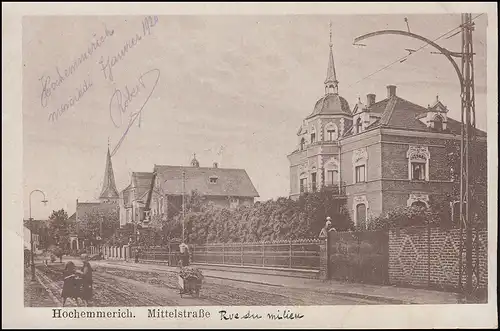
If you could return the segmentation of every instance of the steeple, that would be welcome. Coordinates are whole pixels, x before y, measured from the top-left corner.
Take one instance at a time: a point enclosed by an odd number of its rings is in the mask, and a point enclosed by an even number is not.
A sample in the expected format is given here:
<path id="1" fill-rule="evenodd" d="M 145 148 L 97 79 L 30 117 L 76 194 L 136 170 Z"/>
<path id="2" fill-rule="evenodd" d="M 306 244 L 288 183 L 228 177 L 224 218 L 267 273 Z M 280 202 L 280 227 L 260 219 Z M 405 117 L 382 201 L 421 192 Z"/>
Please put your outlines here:
<path id="1" fill-rule="evenodd" d="M 338 94 L 338 81 L 337 81 L 335 68 L 332 47 L 333 47 L 332 38 L 332 25 L 330 21 L 330 41 L 329 45 L 330 49 L 329 56 L 329 61 L 327 71 L 326 79 L 324 83 L 325 85 L 325 94 Z"/>
<path id="2" fill-rule="evenodd" d="M 102 190 L 99 198 L 102 200 L 118 199 L 119 197 L 118 191 L 116 187 L 114 175 L 111 158 L 109 147 L 109 139 L 108 142 L 108 147 L 106 163 L 105 171 Z"/>
<path id="3" fill-rule="evenodd" d="M 199 167 L 199 163 L 197 159 L 196 160 L 196 155 L 194 152 L 193 157 L 193 158 L 191 162 L 191 166 L 194 167 Z"/>

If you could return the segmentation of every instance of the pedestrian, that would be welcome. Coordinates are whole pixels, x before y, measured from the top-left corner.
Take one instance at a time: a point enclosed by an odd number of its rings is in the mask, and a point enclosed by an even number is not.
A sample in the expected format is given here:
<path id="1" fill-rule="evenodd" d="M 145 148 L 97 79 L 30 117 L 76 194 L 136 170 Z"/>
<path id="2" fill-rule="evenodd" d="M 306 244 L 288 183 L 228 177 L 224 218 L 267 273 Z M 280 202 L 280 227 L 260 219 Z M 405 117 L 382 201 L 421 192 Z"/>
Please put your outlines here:
<path id="1" fill-rule="evenodd" d="M 92 300 L 93 288 L 92 268 L 88 260 L 88 255 L 84 254 L 82 257 L 83 261 L 83 265 L 81 269 L 80 275 L 82 282 L 82 292 L 81 297 L 84 302 L 85 306 L 88 306 L 88 302 Z"/>
<path id="2" fill-rule="evenodd" d="M 179 246 L 180 251 L 181 255 L 181 265 L 182 267 L 190 265 L 189 264 L 189 247 L 185 243 L 181 243 Z"/>
<path id="3" fill-rule="evenodd" d="M 77 281 L 75 264 L 70 260 L 66 265 L 63 274 L 64 279 L 62 292 L 61 294 L 63 301 L 63 306 L 64 308 L 67 298 L 73 298 L 78 306 L 78 301 L 80 286 L 78 279 Z"/>

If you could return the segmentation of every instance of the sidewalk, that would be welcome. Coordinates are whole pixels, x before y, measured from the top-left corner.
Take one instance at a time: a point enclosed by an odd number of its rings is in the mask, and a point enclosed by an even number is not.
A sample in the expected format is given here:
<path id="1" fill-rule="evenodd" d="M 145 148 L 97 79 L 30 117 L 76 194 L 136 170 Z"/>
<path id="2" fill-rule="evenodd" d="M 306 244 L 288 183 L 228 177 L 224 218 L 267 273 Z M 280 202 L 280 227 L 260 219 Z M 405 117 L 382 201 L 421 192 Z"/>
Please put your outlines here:
<path id="1" fill-rule="evenodd" d="M 389 286 L 346 283 L 332 280 L 324 281 L 316 279 L 285 277 L 272 275 L 254 274 L 208 269 L 198 265 L 196 266 L 202 270 L 205 277 L 247 282 L 271 286 L 285 287 L 301 289 L 306 289 L 317 292 L 354 297 L 377 301 L 389 304 L 455 304 L 461 302 L 459 294 L 446 292 Z M 98 264 L 120 265 L 134 267 L 140 267 L 144 270 L 171 272 L 178 272 L 178 268 L 159 264 L 142 263 L 136 264 L 131 261 L 105 260 L 94 263 Z"/>

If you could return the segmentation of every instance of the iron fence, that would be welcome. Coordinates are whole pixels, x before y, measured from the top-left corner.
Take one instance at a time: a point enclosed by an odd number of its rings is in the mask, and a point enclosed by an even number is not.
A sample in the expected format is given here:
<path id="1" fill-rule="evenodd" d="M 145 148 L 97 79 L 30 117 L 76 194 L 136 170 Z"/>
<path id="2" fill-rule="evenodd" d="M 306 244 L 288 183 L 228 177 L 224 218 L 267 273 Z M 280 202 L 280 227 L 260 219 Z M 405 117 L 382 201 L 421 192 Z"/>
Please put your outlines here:
<path id="1" fill-rule="evenodd" d="M 319 240 L 296 240 L 294 241 L 256 242 L 252 243 L 218 243 L 199 245 L 194 245 L 192 252 L 192 262 L 197 263 L 214 264 L 256 267 L 266 267 L 296 269 L 319 269 L 320 262 L 319 249 Z"/>

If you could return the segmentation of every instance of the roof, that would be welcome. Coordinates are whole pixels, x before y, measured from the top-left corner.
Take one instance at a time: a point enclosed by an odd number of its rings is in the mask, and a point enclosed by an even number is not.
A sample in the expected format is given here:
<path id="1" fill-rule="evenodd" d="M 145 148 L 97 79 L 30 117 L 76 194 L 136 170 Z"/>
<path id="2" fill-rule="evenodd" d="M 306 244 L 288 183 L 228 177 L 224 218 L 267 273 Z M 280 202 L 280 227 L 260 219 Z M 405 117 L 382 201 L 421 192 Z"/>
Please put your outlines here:
<path id="1" fill-rule="evenodd" d="M 397 96 L 393 96 L 375 103 L 367 109 L 371 113 L 376 113 L 381 115 L 381 118 L 372 123 L 368 128 L 369 129 L 382 126 L 389 128 L 418 131 L 433 132 L 433 130 L 419 120 L 422 114 L 426 113 L 428 109 Z M 448 116 L 447 125 L 447 132 L 457 135 L 460 135 L 461 123 L 449 117 Z M 486 137 L 486 132 L 476 129 L 476 135 Z M 350 129 L 346 130 L 346 136 L 352 131 Z M 446 108 L 439 102 L 439 106 Z"/>
<path id="2" fill-rule="evenodd" d="M 114 175 L 109 148 L 108 149 L 107 154 L 105 171 L 102 190 L 100 196 L 100 198 L 118 198 L 119 196 L 118 191 L 116 187 Z"/>
<path id="3" fill-rule="evenodd" d="M 163 192 L 170 195 L 182 195 L 182 173 L 185 172 L 185 188 L 184 192 L 190 192 L 194 190 L 205 196 L 227 196 L 250 197 L 258 197 L 259 195 L 247 173 L 244 169 L 235 169 L 203 167 L 175 166 L 161 165 L 155 165 L 154 170 L 158 175 L 158 179 L 161 183 Z M 217 178 L 215 183 L 211 183 L 210 178 Z"/>
<path id="4" fill-rule="evenodd" d="M 85 215 L 87 213 L 89 213 L 95 210 L 106 211 L 108 211 L 112 209 L 117 208 L 116 204 L 105 203 L 99 202 L 77 202 L 76 209 L 76 214 L 78 218 L 79 219 Z"/>
<path id="5" fill-rule="evenodd" d="M 151 172 L 133 172 L 132 175 L 132 181 L 131 185 L 135 190 L 135 194 L 134 198 L 139 199 L 143 197 L 149 190 L 151 186 L 151 181 L 153 178 L 153 173 Z"/>
<path id="6" fill-rule="evenodd" d="M 319 99 L 316 103 L 312 114 L 307 117 L 309 118 L 318 115 L 325 115 L 342 114 L 351 115 L 350 107 L 347 100 L 335 93 L 330 93 Z"/>

